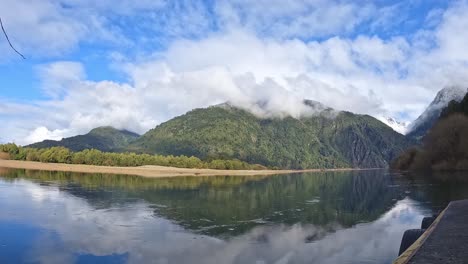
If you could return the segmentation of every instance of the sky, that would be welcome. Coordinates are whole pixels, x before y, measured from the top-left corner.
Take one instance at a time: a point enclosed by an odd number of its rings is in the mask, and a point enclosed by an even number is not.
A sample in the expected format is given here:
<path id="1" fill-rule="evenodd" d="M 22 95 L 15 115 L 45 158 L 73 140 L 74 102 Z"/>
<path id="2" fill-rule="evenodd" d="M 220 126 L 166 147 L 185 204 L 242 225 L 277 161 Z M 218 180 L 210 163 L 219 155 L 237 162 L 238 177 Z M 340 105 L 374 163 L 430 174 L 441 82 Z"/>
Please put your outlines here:
<path id="1" fill-rule="evenodd" d="M 143 133 L 159 124 L 193 109 L 226 102 L 249 109 L 261 100 L 269 112 L 296 117 L 303 115 L 302 99 L 313 99 L 333 108 L 378 117 L 390 117 L 407 122 L 416 119 L 440 89 L 449 86 L 468 86 L 468 1 L 416 0 L 394 1 L 300 0 L 233 0 L 173 1 L 155 0 L 0 0 L 0 17 L 12 43 L 27 59 L 22 59 L 9 46 L 5 38 L 0 37 L 0 142 L 14 142 L 22 145 L 46 139 L 56 139 L 86 133 L 93 128 L 106 125 Z"/>

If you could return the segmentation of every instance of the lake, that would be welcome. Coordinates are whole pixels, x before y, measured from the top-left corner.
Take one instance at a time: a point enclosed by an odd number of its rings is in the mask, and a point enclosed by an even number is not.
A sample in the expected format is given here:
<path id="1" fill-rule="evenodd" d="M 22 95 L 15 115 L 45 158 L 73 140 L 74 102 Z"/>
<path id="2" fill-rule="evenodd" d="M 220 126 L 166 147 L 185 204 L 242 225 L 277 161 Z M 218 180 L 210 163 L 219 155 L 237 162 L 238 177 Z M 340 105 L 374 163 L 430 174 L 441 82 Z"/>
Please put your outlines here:
<path id="1" fill-rule="evenodd" d="M 468 198 L 468 184 L 458 181 L 446 181 L 439 177 L 406 177 L 383 170 L 311 173 L 271 176 L 245 176 L 146 178 L 132 176 L 33 171 L 0 168 L 0 263 L 235 263 L 275 264 L 300 263 L 391 263 L 397 256 L 401 238 L 406 229 L 419 228 L 422 218 L 443 209 L 450 200 Z"/>

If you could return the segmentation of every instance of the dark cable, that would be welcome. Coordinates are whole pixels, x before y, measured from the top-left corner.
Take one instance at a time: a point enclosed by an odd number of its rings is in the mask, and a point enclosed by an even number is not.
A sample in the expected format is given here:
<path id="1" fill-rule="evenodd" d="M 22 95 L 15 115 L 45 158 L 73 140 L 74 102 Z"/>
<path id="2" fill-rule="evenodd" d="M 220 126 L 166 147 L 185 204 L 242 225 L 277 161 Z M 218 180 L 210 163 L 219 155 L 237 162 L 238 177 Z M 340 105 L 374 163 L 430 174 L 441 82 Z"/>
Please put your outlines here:
<path id="1" fill-rule="evenodd" d="M 25 56 L 23 56 L 20 52 L 15 49 L 10 41 L 8 36 L 4 28 L 1 18 L 0 19 L 0 25 L 3 32 L 11 48 L 24 59 L 26 59 Z"/>

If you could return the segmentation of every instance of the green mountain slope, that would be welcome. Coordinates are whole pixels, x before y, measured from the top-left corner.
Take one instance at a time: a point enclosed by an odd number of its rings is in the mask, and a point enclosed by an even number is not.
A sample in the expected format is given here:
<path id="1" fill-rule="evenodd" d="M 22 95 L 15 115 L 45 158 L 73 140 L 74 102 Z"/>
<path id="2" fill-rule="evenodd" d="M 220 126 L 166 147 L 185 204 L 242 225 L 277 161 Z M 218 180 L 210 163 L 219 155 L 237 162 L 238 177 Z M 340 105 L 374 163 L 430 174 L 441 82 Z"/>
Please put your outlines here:
<path id="1" fill-rule="evenodd" d="M 151 130 L 129 145 L 128 150 L 132 151 L 170 155 L 193 155 L 203 159 L 226 158 L 236 158 L 247 162 L 283 168 L 381 167 L 387 167 L 389 161 L 395 157 L 410 144 L 405 137 L 374 118 L 366 115 L 358 115 L 347 112 L 337 112 L 327 108 L 322 109 L 318 115 L 296 119 L 291 117 L 262 119 L 246 111 L 227 105 L 210 107 L 205 109 L 196 109 L 162 124 Z M 307 101 L 306 104 L 316 109 L 313 101 Z"/>
<path id="2" fill-rule="evenodd" d="M 68 148 L 73 151 L 80 151 L 86 149 L 97 149 L 103 151 L 113 151 L 120 150 L 127 146 L 131 142 L 138 138 L 138 134 L 124 130 L 118 130 L 112 127 L 106 126 L 96 128 L 90 131 L 88 134 L 65 138 L 59 141 L 47 140 L 29 145 L 26 147 L 41 148 L 46 148 L 58 146 L 62 146 Z"/>

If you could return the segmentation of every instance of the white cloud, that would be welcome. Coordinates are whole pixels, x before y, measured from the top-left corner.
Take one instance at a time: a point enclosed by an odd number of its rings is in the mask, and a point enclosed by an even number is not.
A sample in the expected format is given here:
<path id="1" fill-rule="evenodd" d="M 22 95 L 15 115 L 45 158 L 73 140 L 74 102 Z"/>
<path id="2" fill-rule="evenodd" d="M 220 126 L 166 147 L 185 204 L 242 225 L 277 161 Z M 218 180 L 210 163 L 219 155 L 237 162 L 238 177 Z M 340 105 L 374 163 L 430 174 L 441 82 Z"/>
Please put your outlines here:
<path id="1" fill-rule="evenodd" d="M 52 131 L 49 131 L 46 127 L 42 126 L 38 127 L 34 130 L 25 138 L 25 142 L 38 142 L 43 140 L 44 139 L 57 140 L 61 140 L 64 136 L 66 133 L 66 131 L 57 129 Z"/>
<path id="2" fill-rule="evenodd" d="M 45 94 L 54 98 L 60 97 L 67 93 L 67 89 L 73 89 L 73 85 L 82 80 L 86 80 L 86 75 L 85 70 L 82 64 L 80 63 L 68 61 L 60 61 L 49 64 L 43 65 L 38 66 L 38 70 L 40 77 L 42 80 L 42 88 Z"/>
<path id="3" fill-rule="evenodd" d="M 80 40 L 85 36 L 88 29 L 86 25 L 81 21 L 72 19 L 68 14 L 57 5 L 50 1 L 32 0 L 34 1 L 16 0 L 4 0 L 0 2 L 0 7 L 2 19 L 12 41 L 19 50 L 26 55 L 39 53 L 46 54 L 59 54 L 68 49 L 76 46 Z M 2 54 L 10 54 L 6 42 L 2 41 L 1 50 Z"/>
<path id="4" fill-rule="evenodd" d="M 468 44 L 468 3 L 458 2 L 437 16 L 441 18 L 430 30 L 425 28 L 411 36 L 397 36 L 385 39 L 378 36 L 361 35 L 354 38 L 336 36 L 320 41 L 306 41 L 298 39 L 259 35 L 260 26 L 248 26 L 249 17 L 261 11 L 262 2 L 229 4 L 220 1 L 216 11 L 222 19 L 233 20 L 225 23 L 231 26 L 202 38 L 173 40 L 166 49 L 136 60 L 123 57 L 121 53 L 113 53 L 116 60 L 112 66 L 119 69 L 128 76 L 128 83 L 118 83 L 110 81 L 88 81 L 82 65 L 75 62 L 59 62 L 42 65 L 39 71 L 43 81 L 44 89 L 51 98 L 27 105 L 5 102 L 0 105 L 0 119 L 5 122 L 3 140 L 14 140 L 20 144 L 31 143 L 33 139 L 67 136 L 85 133 L 96 126 L 109 125 L 142 133 L 160 123 L 194 108 L 230 101 L 237 105 L 251 107 L 256 101 L 266 101 L 270 110 L 275 109 L 279 112 L 300 116 L 304 111 L 297 102 L 304 98 L 313 99 L 340 110 L 345 110 L 377 116 L 399 116 L 404 114 L 404 121 L 415 119 L 432 99 L 436 92 L 447 85 L 468 85 L 468 58 L 463 50 Z M 258 14 L 262 20 L 300 13 L 304 5 L 319 4 L 330 5 L 321 0 L 309 3 L 294 1 L 283 9 L 264 4 L 266 14 Z M 250 12 L 240 22 L 236 9 L 240 6 L 247 8 L 241 12 Z"/>
<path id="5" fill-rule="evenodd" d="M 90 44 L 108 46 L 130 53 L 140 49 L 145 51 L 161 44 L 164 48 L 172 39 L 182 38 L 202 38 L 213 32 L 225 32 L 235 28 L 243 28 L 262 36 L 271 36 L 285 39 L 292 38 L 310 39 L 311 38 L 350 35 L 363 23 L 379 20 L 389 7 L 376 5 L 370 2 L 360 3 L 344 0 L 318 0 L 268 1 L 248 1 L 244 0 L 226 1 L 216 1 L 211 4 L 201 0 L 188 1 L 184 0 L 169 1 L 163 0 L 116 1 L 106 0 L 99 1 L 83 0 L 2 0 L 0 4 L 0 14 L 13 42 L 27 57 L 36 58 L 58 57 L 78 50 L 81 44 Z M 0 42 L 0 49 L 3 61 L 15 58 L 6 42 Z M 378 27 L 391 25 L 394 20 L 378 23 Z M 390 20 L 395 15 L 386 15 Z"/>
<path id="6" fill-rule="evenodd" d="M 249 28 L 262 34 L 271 35 L 278 37 L 296 37 L 305 38 L 329 36 L 335 34 L 344 34 L 352 32 L 357 25 L 371 18 L 378 9 L 373 4 L 367 3 L 362 4 L 349 1 L 307 0 L 293 0 L 286 3 L 280 0 L 274 1 L 262 0 L 258 1 L 237 0 L 233 1 L 220 1 L 216 7 L 220 20 L 228 26 L 238 25 Z"/>
<path id="7" fill-rule="evenodd" d="M 0 5 L 0 15 L 11 40 L 17 48 L 30 59 L 38 58 L 57 57 L 78 49 L 81 43 L 102 44 L 113 46 L 127 46 L 132 44 L 131 40 L 123 35 L 121 27 L 113 24 L 112 17 L 118 15 L 125 16 L 135 14 L 140 11 L 160 8 L 164 6 L 161 1 L 99 1 L 77 0 L 1 0 Z M 11 50 L 6 42 L 2 40 L 0 43 L 1 63 L 17 56 Z"/>

